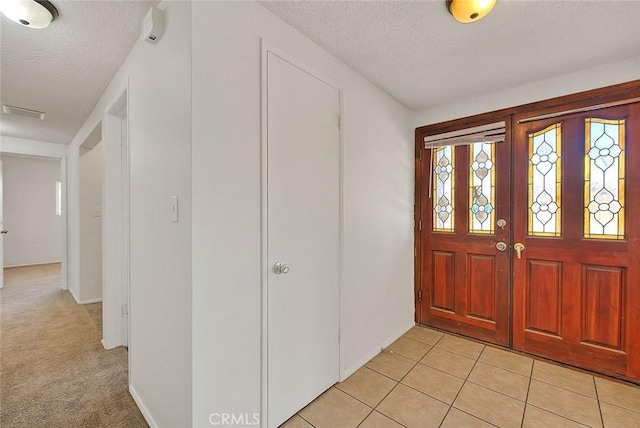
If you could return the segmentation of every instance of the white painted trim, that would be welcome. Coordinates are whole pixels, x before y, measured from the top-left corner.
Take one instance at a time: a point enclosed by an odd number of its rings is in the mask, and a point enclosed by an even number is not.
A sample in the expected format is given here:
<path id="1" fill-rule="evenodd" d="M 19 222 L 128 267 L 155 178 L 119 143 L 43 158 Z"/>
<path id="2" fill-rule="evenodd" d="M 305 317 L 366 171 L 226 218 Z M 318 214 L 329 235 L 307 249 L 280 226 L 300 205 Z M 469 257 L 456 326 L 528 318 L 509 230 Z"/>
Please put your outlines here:
<path id="1" fill-rule="evenodd" d="M 67 156 L 65 156 L 60 159 L 60 165 L 61 197 L 61 254 L 62 258 L 61 263 L 61 289 L 65 290 L 69 288 L 68 283 L 69 274 L 68 269 L 69 234 L 68 213 L 67 203 L 68 187 L 68 169 Z"/>
<path id="2" fill-rule="evenodd" d="M 77 303 L 82 305 L 91 304 L 102 302 L 102 298 L 97 298 L 93 299 L 89 299 L 77 302 Z"/>
<path id="3" fill-rule="evenodd" d="M 147 409 L 139 395 L 131 384 L 129 384 L 129 391 L 134 401 L 138 407 L 143 416 L 150 427 L 151 428 L 158 428 L 158 424 L 156 423 L 148 409 Z"/>
<path id="4" fill-rule="evenodd" d="M 78 297 L 77 297 L 72 288 L 69 288 L 68 290 L 74 299 L 77 304 L 79 301 Z"/>
<path id="5" fill-rule="evenodd" d="M 26 267 L 33 266 L 38 266 L 50 264 L 60 264 L 63 262 L 60 260 L 56 261 L 51 261 L 35 263 L 22 264 L 5 266 L 3 267 L 8 268 Z"/>
<path id="6" fill-rule="evenodd" d="M 261 126 L 260 148 L 261 170 L 261 270 L 260 278 L 261 282 L 261 393 L 261 427 L 268 428 L 268 363 L 267 359 L 268 353 L 268 318 L 267 314 L 268 302 L 268 295 L 267 291 L 269 266 L 267 249 L 268 245 L 268 208 L 266 195 L 268 190 L 267 173 L 267 149 L 268 121 L 267 110 L 268 102 L 267 98 L 268 88 L 268 64 L 267 60 L 268 50 L 268 43 L 261 37 Z"/>
<path id="7" fill-rule="evenodd" d="M 268 132 L 268 69 L 267 56 L 270 52 L 287 62 L 337 90 L 339 94 L 339 113 L 340 119 L 339 142 L 339 250 L 338 259 L 339 267 L 338 290 L 338 334 L 340 338 L 341 323 L 340 318 L 340 298 L 343 281 L 343 256 L 345 211 L 344 206 L 345 173 L 344 152 L 344 90 L 339 84 L 327 77 L 278 48 L 261 37 L 261 135 L 260 139 L 261 173 L 261 313 L 261 427 L 268 428 L 268 315 L 267 311 L 268 305 L 268 273 L 270 269 L 268 261 L 268 204 L 267 198 L 268 190 L 267 151 L 268 143 L 267 138 Z M 339 341 L 338 354 L 338 369 L 337 378 L 340 379 L 341 373 L 341 361 L 342 343 Z"/>
<path id="8" fill-rule="evenodd" d="M 124 334 L 124 326 L 122 308 L 124 303 L 129 303 L 123 287 L 124 271 L 123 253 L 128 253 L 124 248 L 124 225 L 122 188 L 123 184 L 122 167 L 123 152 L 122 147 L 122 123 L 125 119 L 120 116 L 122 109 L 128 105 L 128 98 L 129 90 L 128 85 L 104 112 L 101 125 L 104 156 L 103 185 L 102 204 L 103 208 L 102 225 L 102 262 L 103 336 L 106 345 L 109 349 L 119 346 L 126 346 Z"/>
<path id="9" fill-rule="evenodd" d="M 80 300 L 75 294 L 72 289 L 68 289 L 68 290 L 74 299 L 77 304 L 82 305 L 91 304 L 95 303 L 102 302 L 102 298 L 89 299 L 85 300 Z"/>

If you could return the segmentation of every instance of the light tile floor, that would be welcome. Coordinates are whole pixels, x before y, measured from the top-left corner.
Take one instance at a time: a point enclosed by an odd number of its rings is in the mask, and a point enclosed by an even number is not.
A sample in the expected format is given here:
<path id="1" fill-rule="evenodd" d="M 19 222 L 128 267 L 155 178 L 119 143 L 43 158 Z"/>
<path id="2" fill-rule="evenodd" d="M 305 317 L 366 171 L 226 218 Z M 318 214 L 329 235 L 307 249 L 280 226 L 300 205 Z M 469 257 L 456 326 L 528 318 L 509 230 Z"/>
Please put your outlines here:
<path id="1" fill-rule="evenodd" d="M 640 387 L 588 374 L 468 340 L 417 325 L 345 381 L 335 385 L 284 424 L 284 428 L 342 428 L 445 427 L 449 428 L 500 427 L 600 427 L 623 428 L 640 427 Z"/>

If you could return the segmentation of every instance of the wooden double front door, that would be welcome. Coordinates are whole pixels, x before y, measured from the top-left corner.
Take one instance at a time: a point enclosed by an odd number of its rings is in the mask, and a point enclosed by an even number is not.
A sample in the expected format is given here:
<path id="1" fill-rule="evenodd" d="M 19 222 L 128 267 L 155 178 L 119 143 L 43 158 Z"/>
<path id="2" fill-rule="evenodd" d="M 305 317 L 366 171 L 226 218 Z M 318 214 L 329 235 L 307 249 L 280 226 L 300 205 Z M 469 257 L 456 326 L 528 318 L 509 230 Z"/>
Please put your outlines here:
<path id="1" fill-rule="evenodd" d="M 500 121 L 505 125 L 505 142 L 479 141 L 458 145 L 429 146 L 423 142 L 427 133 L 418 134 L 418 155 L 416 159 L 416 248 L 416 317 L 419 322 L 599 372 L 640 381 L 640 103 L 625 105 L 528 121 L 523 114 L 485 115 L 477 121 L 463 121 L 464 128 Z M 445 133 L 460 129 L 460 123 L 451 122 L 435 130 Z"/>

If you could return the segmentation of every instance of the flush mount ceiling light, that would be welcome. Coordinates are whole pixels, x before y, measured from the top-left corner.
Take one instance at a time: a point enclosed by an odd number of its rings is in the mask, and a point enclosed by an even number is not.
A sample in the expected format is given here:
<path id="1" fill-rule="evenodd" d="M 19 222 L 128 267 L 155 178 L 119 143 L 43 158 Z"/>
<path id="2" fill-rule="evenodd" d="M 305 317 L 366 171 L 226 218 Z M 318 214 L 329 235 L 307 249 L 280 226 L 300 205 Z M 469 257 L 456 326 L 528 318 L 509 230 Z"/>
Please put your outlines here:
<path id="1" fill-rule="evenodd" d="M 50 1 L 42 0 L 0 0 L 0 10 L 6 17 L 19 24 L 26 27 L 39 29 L 47 27 L 59 14 L 56 8 Z"/>
<path id="2" fill-rule="evenodd" d="M 456 20 L 462 23 L 469 23 L 477 21 L 481 19 L 489 13 L 493 8 L 495 6 L 496 0 L 446 0 L 447 9 Z"/>

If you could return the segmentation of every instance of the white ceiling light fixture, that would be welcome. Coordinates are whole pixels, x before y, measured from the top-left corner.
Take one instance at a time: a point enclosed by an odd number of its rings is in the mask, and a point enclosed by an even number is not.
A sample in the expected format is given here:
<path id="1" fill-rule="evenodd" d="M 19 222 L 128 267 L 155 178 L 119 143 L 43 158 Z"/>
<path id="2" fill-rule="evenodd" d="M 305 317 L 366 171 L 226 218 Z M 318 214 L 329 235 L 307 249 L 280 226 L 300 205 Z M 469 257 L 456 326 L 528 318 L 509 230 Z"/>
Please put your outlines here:
<path id="1" fill-rule="evenodd" d="M 46 0 L 0 0 L 0 10 L 6 17 L 19 24 L 26 27 L 39 29 L 47 27 L 53 20 L 59 16 L 58 11 L 52 3 Z"/>
<path id="2" fill-rule="evenodd" d="M 483 18 L 492 10 L 495 5 L 497 0 L 446 0 L 447 9 L 456 20 L 462 23 L 469 23 L 477 21 Z"/>

